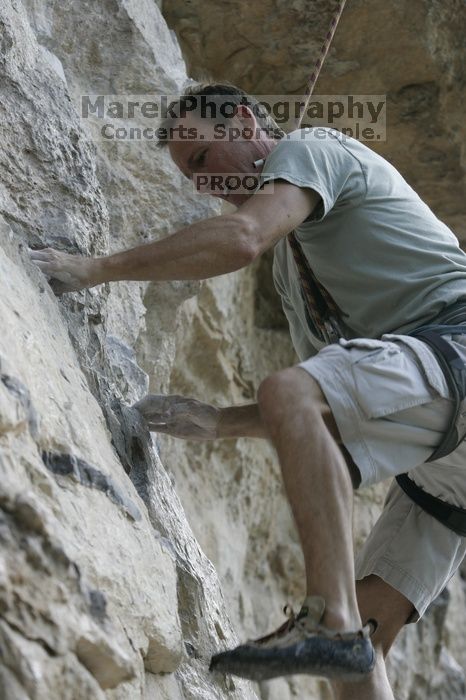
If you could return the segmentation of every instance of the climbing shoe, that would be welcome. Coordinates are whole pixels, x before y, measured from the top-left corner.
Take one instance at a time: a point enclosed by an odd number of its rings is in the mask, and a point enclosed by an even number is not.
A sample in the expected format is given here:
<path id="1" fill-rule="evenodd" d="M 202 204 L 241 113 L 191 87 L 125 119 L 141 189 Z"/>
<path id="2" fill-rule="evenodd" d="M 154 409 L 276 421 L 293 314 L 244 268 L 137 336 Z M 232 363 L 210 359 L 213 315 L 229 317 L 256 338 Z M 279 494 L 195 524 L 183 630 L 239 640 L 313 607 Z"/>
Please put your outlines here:
<path id="1" fill-rule="evenodd" d="M 370 637 L 377 624 L 371 620 L 362 630 L 346 633 L 337 633 L 320 625 L 325 609 L 325 600 L 317 595 L 307 598 L 297 616 L 288 605 L 283 611 L 289 616 L 282 626 L 274 632 L 259 639 L 249 641 L 232 650 L 213 655 L 209 670 L 234 675 L 256 681 L 261 681 L 293 674 L 306 674 L 344 680 L 361 680 L 373 670 L 375 663 L 375 653 Z"/>

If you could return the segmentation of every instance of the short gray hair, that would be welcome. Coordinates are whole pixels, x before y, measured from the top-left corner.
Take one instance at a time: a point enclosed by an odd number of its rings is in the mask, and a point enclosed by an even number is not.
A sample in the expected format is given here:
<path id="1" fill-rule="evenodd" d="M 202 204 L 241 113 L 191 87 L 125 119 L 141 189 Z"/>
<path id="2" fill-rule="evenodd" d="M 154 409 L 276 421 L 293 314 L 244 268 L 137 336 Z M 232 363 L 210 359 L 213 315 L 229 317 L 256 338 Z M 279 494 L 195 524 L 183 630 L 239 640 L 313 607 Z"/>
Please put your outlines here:
<path id="1" fill-rule="evenodd" d="M 171 102 L 167 109 L 167 115 L 162 121 L 158 129 L 158 138 L 157 147 L 164 148 L 171 140 L 170 136 L 177 121 L 190 113 L 196 116 L 225 124 L 229 119 L 233 118 L 234 114 L 226 114 L 226 108 L 232 109 L 236 106 L 246 105 L 251 109 L 259 125 L 271 138 L 280 139 L 285 136 L 285 132 L 279 127 L 266 108 L 253 97 L 234 85 L 226 83 L 203 82 L 191 86 L 177 99 Z M 207 116 L 204 110 L 206 105 L 204 98 L 208 98 L 208 104 L 210 108 L 210 116 Z"/>

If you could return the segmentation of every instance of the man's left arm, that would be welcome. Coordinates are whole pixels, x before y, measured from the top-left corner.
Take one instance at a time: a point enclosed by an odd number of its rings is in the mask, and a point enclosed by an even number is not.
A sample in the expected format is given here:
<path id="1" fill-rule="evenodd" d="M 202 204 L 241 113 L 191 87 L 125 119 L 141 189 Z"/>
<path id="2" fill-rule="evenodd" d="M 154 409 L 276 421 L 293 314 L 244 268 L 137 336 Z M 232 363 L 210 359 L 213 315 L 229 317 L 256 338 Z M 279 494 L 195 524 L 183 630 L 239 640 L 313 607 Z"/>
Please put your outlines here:
<path id="1" fill-rule="evenodd" d="M 92 258 L 73 255 L 51 249 L 31 251 L 32 259 L 46 275 L 61 282 L 58 292 L 74 291 L 109 281 L 124 280 L 143 280 L 152 281 L 205 279 L 237 270 L 248 265 L 308 217 L 321 197 L 310 188 L 301 188 L 284 181 L 276 181 L 266 185 L 235 212 L 194 223 L 163 239 L 107 256 Z"/>

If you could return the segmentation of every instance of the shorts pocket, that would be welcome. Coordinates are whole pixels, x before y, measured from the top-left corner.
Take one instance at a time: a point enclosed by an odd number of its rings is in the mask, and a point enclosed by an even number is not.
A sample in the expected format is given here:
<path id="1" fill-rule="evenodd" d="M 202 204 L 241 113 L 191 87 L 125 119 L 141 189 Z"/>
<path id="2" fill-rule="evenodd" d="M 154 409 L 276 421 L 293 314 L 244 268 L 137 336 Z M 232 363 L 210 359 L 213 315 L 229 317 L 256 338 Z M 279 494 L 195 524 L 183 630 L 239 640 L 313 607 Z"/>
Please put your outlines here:
<path id="1" fill-rule="evenodd" d="M 367 338 L 356 338 L 348 340 L 344 339 L 340 339 L 339 344 L 346 349 L 350 350 L 353 349 L 369 352 L 371 351 L 380 350 L 391 344 L 386 341 L 382 340 Z"/>
<path id="2" fill-rule="evenodd" d="M 371 341 L 371 348 L 365 346 L 366 352 L 358 353 L 351 365 L 357 402 L 366 417 L 370 419 L 380 418 L 405 409 L 430 402 L 439 395 L 428 384 L 423 373 L 411 355 L 406 353 L 397 344 L 385 341 L 374 341 L 381 343 L 382 347 L 374 347 Z M 362 350 L 362 345 L 357 346 Z"/>

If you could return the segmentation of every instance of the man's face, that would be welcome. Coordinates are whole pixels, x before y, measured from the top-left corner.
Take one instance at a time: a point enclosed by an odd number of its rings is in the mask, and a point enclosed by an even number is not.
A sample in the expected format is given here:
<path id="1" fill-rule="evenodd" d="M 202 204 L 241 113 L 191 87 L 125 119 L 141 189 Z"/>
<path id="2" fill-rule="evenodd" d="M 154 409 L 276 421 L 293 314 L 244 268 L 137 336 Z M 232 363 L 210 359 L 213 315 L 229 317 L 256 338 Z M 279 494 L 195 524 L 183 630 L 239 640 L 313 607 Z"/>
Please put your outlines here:
<path id="1" fill-rule="evenodd" d="M 189 113 L 184 118 L 177 121 L 177 140 L 170 141 L 169 148 L 172 159 L 184 175 L 193 181 L 199 192 L 207 192 L 238 206 L 245 202 L 254 192 L 253 179 L 240 177 L 249 174 L 257 176 L 261 169 L 254 168 L 254 161 L 267 156 L 275 143 L 270 138 L 262 139 L 254 138 L 257 133 L 257 122 L 252 114 L 244 119 L 234 117 L 224 126 L 206 119 L 201 119 Z M 236 138 L 236 133 L 255 134 L 252 138 L 244 139 L 241 135 Z M 230 137 L 232 132 L 235 136 L 234 141 Z"/>

